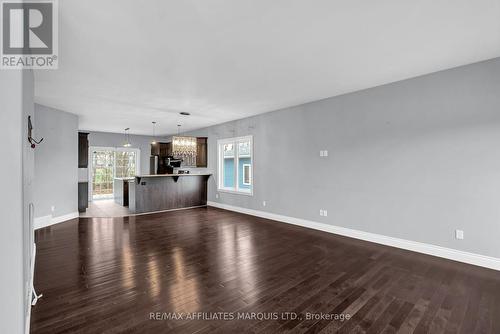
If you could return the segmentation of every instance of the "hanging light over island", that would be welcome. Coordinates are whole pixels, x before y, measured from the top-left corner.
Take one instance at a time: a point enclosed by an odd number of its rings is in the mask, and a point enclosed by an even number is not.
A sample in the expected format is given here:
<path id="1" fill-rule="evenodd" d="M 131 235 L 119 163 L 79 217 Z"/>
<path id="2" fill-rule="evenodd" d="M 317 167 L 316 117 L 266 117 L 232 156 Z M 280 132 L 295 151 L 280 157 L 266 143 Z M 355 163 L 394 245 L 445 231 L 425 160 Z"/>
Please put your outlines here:
<path id="1" fill-rule="evenodd" d="M 156 122 L 154 121 L 152 122 L 153 126 L 153 139 L 151 143 L 152 145 L 156 145 L 157 144 L 156 137 Z"/>
<path id="2" fill-rule="evenodd" d="M 131 147 L 130 139 L 129 136 L 129 132 L 130 128 L 127 128 L 123 131 L 125 131 L 125 142 L 123 146 L 124 147 Z"/>
<path id="3" fill-rule="evenodd" d="M 181 157 L 191 157 L 196 156 L 197 150 L 197 138 L 190 136 L 180 136 L 180 129 L 181 125 L 179 123 L 178 128 L 178 136 L 173 136 L 172 141 L 172 152 L 174 156 Z"/>

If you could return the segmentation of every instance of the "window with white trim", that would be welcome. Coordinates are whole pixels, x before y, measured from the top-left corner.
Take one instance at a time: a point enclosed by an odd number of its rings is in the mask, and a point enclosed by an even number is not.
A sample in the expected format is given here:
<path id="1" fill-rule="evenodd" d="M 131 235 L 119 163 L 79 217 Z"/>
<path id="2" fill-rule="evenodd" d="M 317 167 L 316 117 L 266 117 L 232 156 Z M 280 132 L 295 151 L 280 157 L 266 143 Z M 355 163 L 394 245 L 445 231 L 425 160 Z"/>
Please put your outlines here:
<path id="1" fill-rule="evenodd" d="M 242 180 L 243 185 L 251 185 L 251 164 L 243 164 L 243 170 L 242 168 L 243 174 L 243 182 Z"/>
<path id="2" fill-rule="evenodd" d="M 223 139 L 218 141 L 218 191 L 224 191 L 238 193 L 249 195 L 253 195 L 253 180 L 252 176 L 253 162 L 253 140 L 252 136 Z"/>

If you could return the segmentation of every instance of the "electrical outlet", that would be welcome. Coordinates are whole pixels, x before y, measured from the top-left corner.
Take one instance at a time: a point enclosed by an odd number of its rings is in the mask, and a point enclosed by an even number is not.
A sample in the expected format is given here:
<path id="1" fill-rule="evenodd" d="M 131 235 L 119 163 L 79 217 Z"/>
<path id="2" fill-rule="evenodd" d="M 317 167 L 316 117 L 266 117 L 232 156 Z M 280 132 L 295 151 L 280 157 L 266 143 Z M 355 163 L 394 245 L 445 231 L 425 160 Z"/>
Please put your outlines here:
<path id="1" fill-rule="evenodd" d="M 51 206 L 51 212 L 55 212 L 55 206 Z"/>
<path id="2" fill-rule="evenodd" d="M 456 229 L 455 234 L 456 239 L 463 240 L 464 238 L 464 234 L 463 230 L 457 230 Z"/>
<path id="3" fill-rule="evenodd" d="M 325 218 L 328 214 L 327 210 L 323 210 L 323 216 L 325 216 Z"/>
<path id="4" fill-rule="evenodd" d="M 324 150 L 323 152 L 323 156 L 326 157 L 328 157 L 328 150 Z"/>
<path id="5" fill-rule="evenodd" d="M 216 194 L 216 198 L 218 199 L 219 198 L 219 194 L 217 192 Z"/>
<path id="6" fill-rule="evenodd" d="M 321 149 L 319 154 L 321 158 L 322 156 L 323 158 L 324 154 L 323 149 L 322 151 Z"/>
<path id="7" fill-rule="evenodd" d="M 265 202 L 267 201 L 263 201 L 262 204 L 264 207 L 265 207 L 267 203 Z"/>
<path id="8" fill-rule="evenodd" d="M 319 212 L 320 216 L 323 216 L 324 214 L 324 210 L 320 209 Z"/>

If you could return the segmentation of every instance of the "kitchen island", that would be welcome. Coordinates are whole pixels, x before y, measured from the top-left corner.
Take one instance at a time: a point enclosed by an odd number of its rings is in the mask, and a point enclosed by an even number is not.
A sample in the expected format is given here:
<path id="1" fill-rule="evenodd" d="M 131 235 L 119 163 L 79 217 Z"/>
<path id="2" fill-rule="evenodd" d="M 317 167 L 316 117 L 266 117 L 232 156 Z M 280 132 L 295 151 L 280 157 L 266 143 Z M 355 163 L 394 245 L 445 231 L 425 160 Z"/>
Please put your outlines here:
<path id="1" fill-rule="evenodd" d="M 130 183 L 133 183 L 135 179 L 134 177 L 115 177 L 114 180 L 113 188 L 114 194 L 114 199 L 117 204 L 124 206 L 129 206 L 129 193 Z"/>
<path id="2" fill-rule="evenodd" d="M 205 206 L 207 202 L 207 182 L 211 174 L 169 174 L 147 175 L 140 175 L 135 177 L 135 182 L 129 183 L 129 209 L 131 213 L 144 213 L 176 209 L 201 206 Z"/>

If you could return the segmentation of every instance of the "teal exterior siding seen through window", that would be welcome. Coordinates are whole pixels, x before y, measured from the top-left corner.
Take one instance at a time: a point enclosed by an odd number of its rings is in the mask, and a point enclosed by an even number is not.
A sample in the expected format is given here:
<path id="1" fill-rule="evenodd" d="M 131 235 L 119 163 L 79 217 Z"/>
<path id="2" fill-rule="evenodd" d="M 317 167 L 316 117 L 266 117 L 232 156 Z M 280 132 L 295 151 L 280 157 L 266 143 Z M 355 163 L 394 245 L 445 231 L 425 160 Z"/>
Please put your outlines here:
<path id="1" fill-rule="evenodd" d="M 232 188 L 235 186 L 234 181 L 234 158 L 224 158 L 224 179 L 223 186 L 226 188 Z"/>
<path id="2" fill-rule="evenodd" d="M 244 184 L 244 177 L 243 166 L 246 165 L 250 165 L 251 163 L 251 158 L 249 157 L 244 157 L 246 158 L 240 157 L 239 160 L 238 175 L 239 181 L 238 181 L 240 190 L 241 189 L 251 189 L 251 181 L 250 184 Z"/>

